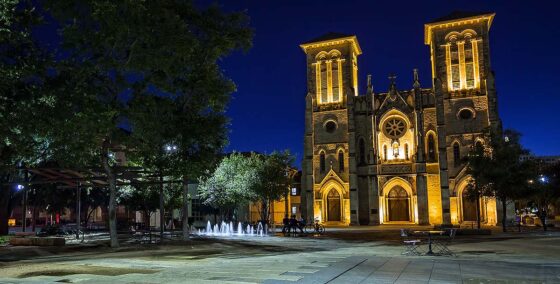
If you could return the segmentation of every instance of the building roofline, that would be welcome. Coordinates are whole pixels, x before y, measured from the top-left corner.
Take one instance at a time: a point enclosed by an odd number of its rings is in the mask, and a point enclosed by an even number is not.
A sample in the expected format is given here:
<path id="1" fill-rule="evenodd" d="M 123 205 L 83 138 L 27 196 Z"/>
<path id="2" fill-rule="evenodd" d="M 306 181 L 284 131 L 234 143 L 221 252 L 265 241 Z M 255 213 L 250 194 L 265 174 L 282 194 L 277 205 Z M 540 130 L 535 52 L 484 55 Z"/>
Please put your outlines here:
<path id="1" fill-rule="evenodd" d="M 425 44 L 428 45 L 430 44 L 431 40 L 432 29 L 439 28 L 445 28 L 451 26 L 460 24 L 473 22 L 477 21 L 486 20 L 488 21 L 488 31 L 496 14 L 494 13 L 478 13 L 471 16 L 462 17 L 458 18 L 451 18 L 447 19 L 446 17 L 439 18 L 440 20 L 436 19 L 435 21 L 424 24 L 425 38 Z"/>
<path id="2" fill-rule="evenodd" d="M 306 42 L 300 45 L 300 46 L 306 54 L 309 48 L 312 48 L 324 46 L 339 44 L 344 42 L 347 41 L 351 43 L 354 50 L 357 54 L 357 55 L 361 55 L 362 53 L 361 47 L 360 47 L 356 36 L 354 35 L 348 35 L 350 36 L 345 36 L 328 39 L 316 41 Z"/>

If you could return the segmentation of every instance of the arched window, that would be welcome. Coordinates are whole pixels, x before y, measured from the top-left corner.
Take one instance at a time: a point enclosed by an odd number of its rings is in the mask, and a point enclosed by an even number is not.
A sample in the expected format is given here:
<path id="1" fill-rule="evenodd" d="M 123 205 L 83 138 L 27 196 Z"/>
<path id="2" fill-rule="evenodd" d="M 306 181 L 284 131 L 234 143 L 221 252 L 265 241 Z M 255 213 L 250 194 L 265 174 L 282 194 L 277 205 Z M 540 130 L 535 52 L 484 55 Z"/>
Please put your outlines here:
<path id="1" fill-rule="evenodd" d="M 458 142 L 455 142 L 453 146 L 453 155 L 454 163 L 455 167 L 456 167 L 461 164 L 460 147 Z"/>
<path id="2" fill-rule="evenodd" d="M 365 142 L 363 138 L 360 138 L 359 143 L 359 164 L 364 164 L 366 163 L 365 154 Z"/>
<path id="3" fill-rule="evenodd" d="M 472 34 L 467 32 L 464 36 L 465 41 L 464 45 L 464 49 L 465 83 L 465 88 L 470 89 L 475 88 L 474 68 L 475 70 L 474 63 L 474 55 L 473 53 L 474 49 L 473 47 L 476 43 L 476 41 L 471 41 Z"/>
<path id="4" fill-rule="evenodd" d="M 477 35 L 475 31 L 467 29 L 460 33 L 455 31 L 450 33 L 446 36 L 447 45 L 446 46 L 446 56 L 449 90 L 454 90 L 478 88 L 479 84 L 479 66 L 478 45 L 481 40 L 476 38 Z"/>
<path id="5" fill-rule="evenodd" d="M 383 145 L 383 158 L 386 162 L 387 160 L 387 145 Z"/>
<path id="6" fill-rule="evenodd" d="M 477 141 L 476 141 L 475 145 L 476 149 L 482 149 L 483 147 L 483 145 L 481 141 L 479 140 Z"/>
<path id="7" fill-rule="evenodd" d="M 474 149 L 476 154 L 479 155 L 477 154 L 482 154 L 484 152 L 484 148 L 483 143 L 479 140 L 475 142 L 475 149 Z"/>
<path id="8" fill-rule="evenodd" d="M 428 136 L 427 149 L 428 162 L 430 162 L 432 163 L 437 161 L 436 156 L 436 150 L 435 139 L 434 134 L 430 133 Z"/>
<path id="9" fill-rule="evenodd" d="M 325 172 L 326 163 L 325 160 L 325 154 L 326 153 L 322 152 L 320 154 L 320 170 L 321 172 Z"/>
<path id="10" fill-rule="evenodd" d="M 344 154 L 342 150 L 340 150 L 338 154 L 339 170 L 340 172 L 344 171 Z"/>
<path id="11" fill-rule="evenodd" d="M 408 144 L 406 144 L 404 145 L 404 149 L 405 159 L 408 160 L 409 160 L 409 148 Z"/>

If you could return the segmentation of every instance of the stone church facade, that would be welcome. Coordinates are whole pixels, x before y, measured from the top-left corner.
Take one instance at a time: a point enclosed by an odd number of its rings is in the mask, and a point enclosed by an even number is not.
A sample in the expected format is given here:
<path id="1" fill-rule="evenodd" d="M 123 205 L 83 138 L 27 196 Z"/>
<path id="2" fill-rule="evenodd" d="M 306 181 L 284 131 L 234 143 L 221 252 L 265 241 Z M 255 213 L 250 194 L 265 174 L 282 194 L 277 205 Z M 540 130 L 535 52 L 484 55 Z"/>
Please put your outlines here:
<path id="1" fill-rule="evenodd" d="M 358 58 L 362 52 L 356 36 L 331 33 L 300 45 L 306 55 L 307 69 L 307 86 L 301 204 L 302 214 L 310 221 L 314 219 L 334 225 L 421 224 L 459 224 L 476 220 L 476 203 L 465 198 L 469 177 L 466 173 L 464 157 L 475 145 L 484 146 L 483 132 L 490 127 L 500 127 L 494 79 L 490 63 L 489 32 L 494 13 L 470 13 L 456 12 L 425 24 L 425 44 L 430 46 L 433 85 L 427 89 L 419 82 L 417 70 L 413 71 L 411 86 L 399 89 L 391 76 L 388 91 L 378 93 L 374 92 L 369 75 L 365 94 L 358 94 Z M 480 200 L 482 222 L 494 226 L 500 218 L 496 199 L 483 196 Z"/>

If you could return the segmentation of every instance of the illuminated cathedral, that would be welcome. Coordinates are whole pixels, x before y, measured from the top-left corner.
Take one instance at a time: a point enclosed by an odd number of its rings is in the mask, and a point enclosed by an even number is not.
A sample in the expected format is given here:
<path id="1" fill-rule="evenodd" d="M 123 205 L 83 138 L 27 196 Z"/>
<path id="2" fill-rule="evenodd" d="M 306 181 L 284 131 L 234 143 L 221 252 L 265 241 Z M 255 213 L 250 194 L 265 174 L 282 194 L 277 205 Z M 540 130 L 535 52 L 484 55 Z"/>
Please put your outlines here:
<path id="1" fill-rule="evenodd" d="M 490 127 L 499 127 L 496 91 L 490 61 L 489 32 L 495 13 L 454 13 L 425 24 L 425 42 L 430 48 L 432 80 L 430 88 L 422 86 L 416 69 L 412 74 L 411 86 L 399 88 L 391 76 L 389 87 L 385 92 L 374 92 L 369 75 L 365 94 L 358 94 L 358 59 L 362 52 L 356 36 L 330 33 L 300 45 L 306 55 L 307 79 L 304 150 L 302 169 L 301 212 L 306 218 L 334 225 L 421 224 L 462 224 L 477 220 L 476 202 L 466 198 L 470 178 L 467 174 L 464 159 L 472 147 L 486 145 L 482 134 Z M 494 226 L 502 214 L 494 197 L 480 197 L 480 216 L 483 223 Z"/>

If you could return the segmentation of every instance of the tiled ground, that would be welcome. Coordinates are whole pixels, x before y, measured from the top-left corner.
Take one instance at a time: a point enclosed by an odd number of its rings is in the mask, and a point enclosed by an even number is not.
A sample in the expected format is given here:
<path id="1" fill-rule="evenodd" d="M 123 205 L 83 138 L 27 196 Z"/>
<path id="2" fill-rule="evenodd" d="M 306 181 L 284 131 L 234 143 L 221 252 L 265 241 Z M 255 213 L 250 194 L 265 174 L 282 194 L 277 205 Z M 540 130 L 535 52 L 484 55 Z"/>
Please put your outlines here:
<path id="1" fill-rule="evenodd" d="M 497 236 L 479 239 L 461 238 L 451 247 L 457 255 L 453 257 L 404 257 L 400 255 L 402 247 L 393 242 L 362 240 L 318 239 L 273 237 L 248 240 L 228 240 L 222 241 L 202 240 L 187 244 L 147 248 L 131 247 L 117 251 L 102 248 L 59 255 L 35 249 L 34 253 L 40 257 L 24 257 L 17 261 L 8 261 L 24 251 L 0 247 L 0 283 L 185 283 L 496 283 L 560 283 L 560 233 L 549 233 L 518 236 Z"/>

